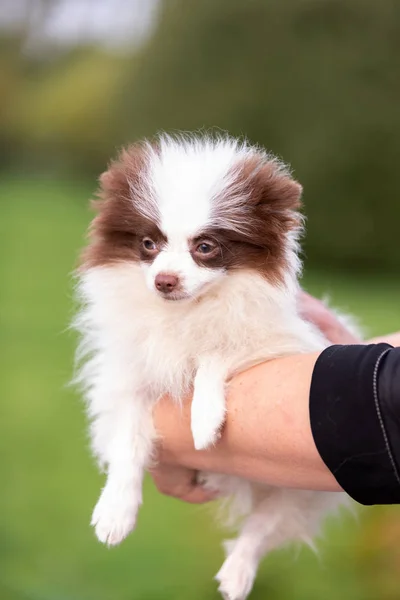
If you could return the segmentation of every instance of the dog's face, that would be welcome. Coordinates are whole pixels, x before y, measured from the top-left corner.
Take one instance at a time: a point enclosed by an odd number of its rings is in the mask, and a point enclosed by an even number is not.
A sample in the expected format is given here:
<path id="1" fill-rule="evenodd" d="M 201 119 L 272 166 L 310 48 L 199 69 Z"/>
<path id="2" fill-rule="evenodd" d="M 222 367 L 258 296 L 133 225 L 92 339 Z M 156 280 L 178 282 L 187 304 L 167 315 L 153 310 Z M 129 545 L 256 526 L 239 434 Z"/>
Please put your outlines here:
<path id="1" fill-rule="evenodd" d="M 217 241 L 205 233 L 195 236 L 172 234 L 166 233 L 165 239 L 159 235 L 158 241 L 146 236 L 142 241 L 141 255 L 142 259 L 141 265 L 144 271 L 148 287 L 153 290 L 166 300 L 178 300 L 196 297 L 207 287 L 223 275 L 224 269 L 217 265 L 217 260 L 221 253 L 221 249 Z"/>
<path id="2" fill-rule="evenodd" d="M 99 213 L 92 223 L 91 242 L 83 257 L 83 269 L 129 261 L 141 265 L 148 288 L 167 301 L 174 301 L 197 298 L 229 272 L 239 269 L 254 269 L 272 281 L 279 281 L 288 265 L 288 248 L 300 226 L 300 217 L 297 212 L 302 188 L 290 176 L 282 164 L 260 151 L 230 139 L 215 141 L 197 139 L 191 140 L 162 137 L 155 145 L 147 143 L 133 146 L 122 152 L 120 156 L 101 177 L 100 200 L 97 204 Z"/>

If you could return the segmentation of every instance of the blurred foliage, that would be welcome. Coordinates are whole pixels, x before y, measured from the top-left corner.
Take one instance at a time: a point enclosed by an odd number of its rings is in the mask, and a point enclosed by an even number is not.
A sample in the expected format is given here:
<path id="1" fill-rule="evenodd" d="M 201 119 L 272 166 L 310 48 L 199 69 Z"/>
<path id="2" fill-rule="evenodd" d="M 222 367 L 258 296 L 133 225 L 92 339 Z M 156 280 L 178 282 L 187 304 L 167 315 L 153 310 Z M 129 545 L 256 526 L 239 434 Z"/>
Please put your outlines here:
<path id="1" fill-rule="evenodd" d="M 17 39 L 3 39 L 0 55 L 0 151 L 4 164 L 92 176 L 101 171 L 118 146 L 162 130 L 196 130 L 217 127 L 265 146 L 289 162 L 305 189 L 305 211 L 309 219 L 306 252 L 311 262 L 372 269 L 399 267 L 400 248 L 396 241 L 397 222 L 400 217 L 400 181 L 396 174 L 400 145 L 400 4 L 394 0 L 257 0 L 163 0 L 156 29 L 146 44 L 134 53 L 122 55 L 93 48 L 80 48 L 63 55 L 56 52 L 30 57 L 21 54 Z"/>
<path id="2" fill-rule="evenodd" d="M 115 109 L 126 71 L 134 70 L 134 58 L 111 55 L 99 50 L 92 49 L 87 51 L 77 50 L 66 57 L 43 64 L 35 62 L 25 64 L 20 71 L 20 78 L 14 85 L 14 96 L 4 110 L 4 129 L 14 152 L 9 158 L 12 164 L 23 165 L 42 171 L 61 171 L 83 175 L 93 175 L 106 164 L 114 150 L 112 141 L 118 128 L 119 115 Z M 12 85 L 7 81 L 5 87 Z"/>
<path id="3" fill-rule="evenodd" d="M 400 216 L 400 181 L 396 174 L 400 149 L 400 4 L 392 1 L 356 0 L 228 0 L 193 2 L 175 0 L 166 3 L 159 27 L 144 56 L 135 78 L 136 91 L 132 106 L 134 113 L 145 116 L 134 131 L 140 136 L 160 129 L 192 129 L 216 125 L 236 135 L 244 135 L 277 153 L 292 165 L 305 190 L 306 211 L 309 221 L 306 249 L 312 261 L 375 267 L 400 264 L 400 249 L 396 240 L 397 220 Z"/>

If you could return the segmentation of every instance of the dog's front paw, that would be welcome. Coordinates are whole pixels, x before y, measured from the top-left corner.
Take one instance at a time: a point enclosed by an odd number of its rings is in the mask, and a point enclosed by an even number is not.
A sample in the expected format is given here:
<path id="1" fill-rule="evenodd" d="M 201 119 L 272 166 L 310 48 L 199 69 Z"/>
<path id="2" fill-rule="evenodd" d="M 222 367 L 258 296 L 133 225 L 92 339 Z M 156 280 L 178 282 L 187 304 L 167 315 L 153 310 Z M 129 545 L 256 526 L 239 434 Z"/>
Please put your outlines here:
<path id="1" fill-rule="evenodd" d="M 214 444 L 218 441 L 225 418 L 225 405 L 219 398 L 214 402 L 209 402 L 193 401 L 192 405 L 191 426 L 195 449 L 200 450 L 204 449 Z"/>
<path id="2" fill-rule="evenodd" d="M 225 561 L 215 578 L 220 584 L 218 589 L 224 600 L 245 600 L 251 591 L 255 577 L 256 571 L 254 565 L 245 558 L 238 557 L 232 554 Z"/>
<path id="3" fill-rule="evenodd" d="M 138 509 L 141 501 L 135 501 L 134 494 L 128 498 L 126 490 L 122 492 L 117 489 L 113 489 L 106 486 L 102 493 L 98 502 L 93 512 L 91 524 L 95 528 L 96 536 L 101 542 L 110 546 L 116 545 L 123 541 L 135 526 Z"/>

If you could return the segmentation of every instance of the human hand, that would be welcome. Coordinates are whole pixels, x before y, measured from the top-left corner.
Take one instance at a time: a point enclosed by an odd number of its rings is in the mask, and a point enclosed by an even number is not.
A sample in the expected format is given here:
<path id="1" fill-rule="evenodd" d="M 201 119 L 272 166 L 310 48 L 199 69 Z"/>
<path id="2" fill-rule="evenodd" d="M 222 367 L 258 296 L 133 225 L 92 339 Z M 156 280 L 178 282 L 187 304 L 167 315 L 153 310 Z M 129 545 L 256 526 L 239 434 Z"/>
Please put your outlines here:
<path id="1" fill-rule="evenodd" d="M 162 398 L 157 404 L 154 414 L 155 425 L 161 436 L 157 448 L 156 463 L 149 472 L 159 492 L 165 495 L 187 502 L 195 504 L 201 504 L 215 499 L 215 495 L 203 488 L 197 481 L 198 470 L 192 468 L 192 455 L 201 456 L 207 451 L 195 451 L 190 424 L 190 407 L 191 403 L 187 400 L 183 402 L 182 406 L 178 406 L 168 398 Z"/>
<path id="2" fill-rule="evenodd" d="M 178 465 L 171 465 L 164 462 L 160 461 L 150 472 L 157 489 L 161 493 L 189 503 L 200 504 L 213 500 L 215 497 L 212 493 L 205 490 L 197 481 L 197 471 Z"/>
<path id="3" fill-rule="evenodd" d="M 191 399 L 187 396 L 180 406 L 168 397 L 160 398 L 154 409 L 154 423 L 159 436 L 157 463 L 152 475 L 159 490 L 164 494 L 192 502 L 203 502 L 213 499 L 196 483 L 195 474 L 202 471 L 242 477 L 268 485 L 306 489 L 333 490 L 337 484 L 320 457 L 315 447 L 309 421 L 309 391 L 313 369 L 319 353 L 313 353 L 280 358 L 258 365 L 235 376 L 227 389 L 227 416 L 221 437 L 212 448 L 199 451 L 195 449 L 190 427 L 191 409 Z"/>

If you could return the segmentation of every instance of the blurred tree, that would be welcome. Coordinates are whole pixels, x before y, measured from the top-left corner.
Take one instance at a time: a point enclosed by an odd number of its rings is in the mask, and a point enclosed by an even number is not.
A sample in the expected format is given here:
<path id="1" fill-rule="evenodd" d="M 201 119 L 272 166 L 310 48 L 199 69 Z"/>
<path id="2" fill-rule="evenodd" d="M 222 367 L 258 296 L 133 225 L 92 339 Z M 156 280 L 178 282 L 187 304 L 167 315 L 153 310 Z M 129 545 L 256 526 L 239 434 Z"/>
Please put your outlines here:
<path id="1" fill-rule="evenodd" d="M 377 3 L 373 0 L 222 0 L 169 0 L 164 2 L 158 29 L 144 54 L 130 85 L 131 93 L 125 95 L 125 113 L 130 114 L 128 132 L 134 137 L 151 134 L 160 129 L 192 130 L 216 126 L 259 143 L 288 160 L 305 187 L 306 212 L 310 219 L 306 248 L 311 259 L 325 264 L 329 261 L 342 265 L 355 264 L 361 266 L 400 265 L 400 250 L 396 242 L 396 216 L 400 216 L 400 184 L 396 174 L 396 165 L 400 150 L 400 4 L 390 0 Z"/>
<path id="2" fill-rule="evenodd" d="M 108 54 L 100 50 L 78 50 L 58 59 L 55 63 L 46 65 L 45 70 L 35 69 L 31 75 L 23 81 L 23 92 L 18 95 L 18 100 L 12 114 L 14 131 L 18 134 L 26 159 L 30 156 L 29 162 L 37 168 L 71 170 L 78 174 L 93 175 L 106 166 L 110 157 L 115 151 L 117 126 L 120 116 L 116 110 L 119 96 L 126 71 L 133 71 L 134 61 L 132 57 L 124 57 Z"/>

